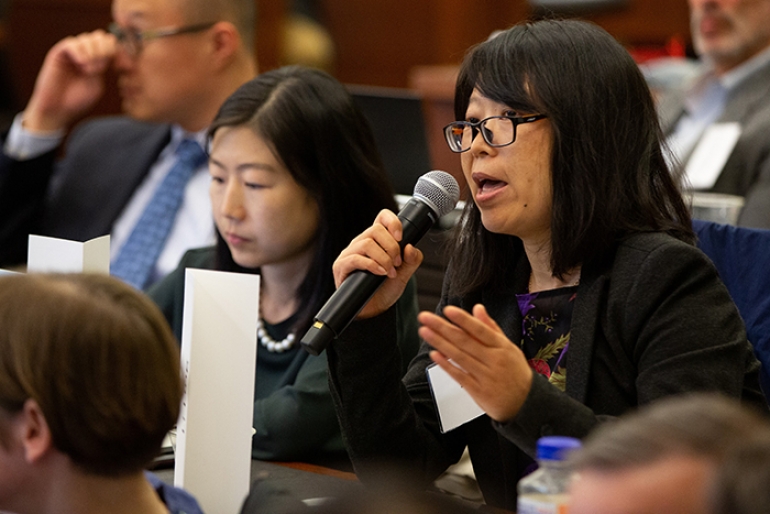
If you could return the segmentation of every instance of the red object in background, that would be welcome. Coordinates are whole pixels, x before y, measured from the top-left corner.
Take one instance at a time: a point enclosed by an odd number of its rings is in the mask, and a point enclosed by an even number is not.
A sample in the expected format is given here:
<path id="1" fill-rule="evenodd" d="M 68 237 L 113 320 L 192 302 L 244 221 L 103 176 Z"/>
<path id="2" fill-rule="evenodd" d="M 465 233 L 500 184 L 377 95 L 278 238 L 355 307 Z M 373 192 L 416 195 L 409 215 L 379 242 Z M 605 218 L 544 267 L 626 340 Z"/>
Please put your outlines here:
<path id="1" fill-rule="evenodd" d="M 669 38 L 665 45 L 661 46 L 640 46 L 629 48 L 629 52 L 637 63 L 640 64 L 652 59 L 664 57 L 686 57 L 686 45 L 683 37 L 677 34 Z"/>

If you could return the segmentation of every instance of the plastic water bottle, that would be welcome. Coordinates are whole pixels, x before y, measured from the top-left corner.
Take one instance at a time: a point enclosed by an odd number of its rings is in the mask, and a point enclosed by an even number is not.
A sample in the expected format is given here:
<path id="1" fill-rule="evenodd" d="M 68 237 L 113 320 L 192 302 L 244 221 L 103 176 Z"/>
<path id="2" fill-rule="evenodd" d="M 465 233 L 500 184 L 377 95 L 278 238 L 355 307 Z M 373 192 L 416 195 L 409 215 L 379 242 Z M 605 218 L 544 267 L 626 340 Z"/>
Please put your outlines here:
<path id="1" fill-rule="evenodd" d="M 542 437 L 537 444 L 537 459 L 539 468 L 529 475 L 520 480 L 517 487 L 518 491 L 517 514 L 568 514 L 568 496 L 567 491 L 572 472 L 565 460 L 569 452 L 580 447 L 580 440 L 568 437 Z"/>

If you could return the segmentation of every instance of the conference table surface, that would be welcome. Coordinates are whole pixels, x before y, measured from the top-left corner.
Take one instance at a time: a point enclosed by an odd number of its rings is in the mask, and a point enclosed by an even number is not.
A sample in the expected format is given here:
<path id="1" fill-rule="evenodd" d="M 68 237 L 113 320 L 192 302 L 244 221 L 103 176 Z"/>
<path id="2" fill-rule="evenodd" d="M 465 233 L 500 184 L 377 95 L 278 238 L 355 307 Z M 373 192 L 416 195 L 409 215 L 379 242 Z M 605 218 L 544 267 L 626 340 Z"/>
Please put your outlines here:
<path id="1" fill-rule="evenodd" d="M 319 504 L 326 498 L 343 495 L 356 489 L 362 487 L 356 478 L 355 474 L 303 463 L 280 463 L 251 460 L 251 474 L 252 490 L 259 488 L 258 494 L 269 498 L 274 496 L 284 500 L 286 512 L 294 505 L 302 502 L 308 505 Z M 160 479 L 169 484 L 173 484 L 175 471 L 171 468 L 152 470 Z"/>
<path id="2" fill-rule="evenodd" d="M 363 487 L 354 474 L 306 463 L 290 462 L 271 462 L 251 460 L 251 473 L 252 489 L 249 500 L 242 513 L 247 514 L 269 513 L 273 514 L 296 513 L 300 507 L 321 505 L 325 500 L 356 493 Z M 169 484 L 173 484 L 174 476 L 173 468 L 152 470 L 160 479 Z M 505 514 L 511 512 L 482 505 L 478 507 L 479 512 Z"/>

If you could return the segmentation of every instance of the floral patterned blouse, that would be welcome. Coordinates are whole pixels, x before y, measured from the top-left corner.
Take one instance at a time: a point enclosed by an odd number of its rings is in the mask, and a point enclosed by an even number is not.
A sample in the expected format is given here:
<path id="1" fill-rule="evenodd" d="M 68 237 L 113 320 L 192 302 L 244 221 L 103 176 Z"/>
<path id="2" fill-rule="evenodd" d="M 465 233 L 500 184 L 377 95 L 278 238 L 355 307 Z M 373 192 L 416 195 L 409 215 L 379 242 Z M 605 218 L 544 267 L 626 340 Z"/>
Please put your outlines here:
<path id="1" fill-rule="evenodd" d="M 572 313 L 578 285 L 533 293 L 517 294 L 517 301 L 522 317 L 522 349 L 529 364 L 536 372 L 548 378 L 550 383 L 564 392 L 566 384 L 567 353 L 570 339 Z"/>

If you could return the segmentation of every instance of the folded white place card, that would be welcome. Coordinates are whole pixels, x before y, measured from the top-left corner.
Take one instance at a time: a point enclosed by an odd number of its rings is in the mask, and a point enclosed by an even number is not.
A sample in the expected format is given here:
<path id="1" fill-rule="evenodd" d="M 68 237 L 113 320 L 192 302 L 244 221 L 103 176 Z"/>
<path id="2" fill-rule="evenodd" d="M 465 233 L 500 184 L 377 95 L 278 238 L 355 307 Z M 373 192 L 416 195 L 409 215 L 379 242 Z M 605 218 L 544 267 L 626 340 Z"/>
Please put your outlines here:
<path id="1" fill-rule="evenodd" d="M 28 249 L 27 272 L 74 273 L 100 273 L 109 274 L 110 260 L 110 236 L 106 235 L 85 242 L 81 242 L 36 235 L 29 235 Z"/>
<path id="2" fill-rule="evenodd" d="M 250 488 L 251 442 L 253 431 L 253 402 L 257 348 L 257 326 L 259 302 L 259 275 L 186 269 L 181 356 L 182 371 L 185 381 L 185 393 L 179 420 L 177 424 L 174 484 L 190 491 L 197 498 L 204 512 L 231 514 L 237 513 Z"/>
<path id="3" fill-rule="evenodd" d="M 741 134 L 742 129 L 739 123 L 735 122 L 713 124 L 706 129 L 697 145 L 692 152 L 685 169 L 686 178 L 688 182 L 688 186 L 694 189 L 707 189 L 713 187 L 722 170 L 733 150 Z"/>
<path id="4" fill-rule="evenodd" d="M 442 434 L 445 433 L 484 414 L 484 412 L 464 389 L 450 375 L 437 365 L 433 364 L 426 369 L 434 401 L 438 411 Z"/>

